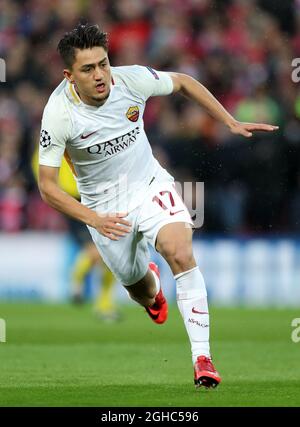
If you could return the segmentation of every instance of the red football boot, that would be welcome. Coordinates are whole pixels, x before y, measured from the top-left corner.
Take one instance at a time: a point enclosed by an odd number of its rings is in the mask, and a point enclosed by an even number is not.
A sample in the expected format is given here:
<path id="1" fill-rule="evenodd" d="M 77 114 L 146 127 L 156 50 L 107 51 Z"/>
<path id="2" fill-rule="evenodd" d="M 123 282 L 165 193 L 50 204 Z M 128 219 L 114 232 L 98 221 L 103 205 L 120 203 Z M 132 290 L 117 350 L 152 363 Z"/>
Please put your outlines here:
<path id="1" fill-rule="evenodd" d="M 150 317 L 155 323 L 160 324 L 164 323 L 167 319 L 168 313 L 168 305 L 161 288 L 155 298 L 155 304 L 150 307 L 145 308 L 146 311 Z M 151 262 L 149 264 L 149 268 L 154 272 L 160 281 L 160 273 L 158 267 L 155 263 Z"/>
<path id="2" fill-rule="evenodd" d="M 221 382 L 221 378 L 219 374 L 214 367 L 212 361 L 209 357 L 203 356 L 198 356 L 198 357 L 194 365 L 194 381 L 196 388 L 203 386 L 207 388 L 214 388 Z"/>

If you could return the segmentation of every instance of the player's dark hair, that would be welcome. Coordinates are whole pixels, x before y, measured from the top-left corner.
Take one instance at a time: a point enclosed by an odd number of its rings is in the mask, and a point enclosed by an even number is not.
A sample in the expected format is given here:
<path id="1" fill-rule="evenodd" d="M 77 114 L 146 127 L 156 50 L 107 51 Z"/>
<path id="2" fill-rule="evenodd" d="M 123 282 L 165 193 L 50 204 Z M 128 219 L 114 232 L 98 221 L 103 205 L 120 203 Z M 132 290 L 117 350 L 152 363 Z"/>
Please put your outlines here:
<path id="1" fill-rule="evenodd" d="M 71 68 L 75 61 L 76 49 L 86 49 L 94 47 L 102 47 L 107 53 L 108 49 L 108 42 L 107 33 L 101 31 L 98 25 L 84 24 L 78 24 L 76 28 L 69 32 L 65 34 L 58 44 L 57 48 L 65 64 L 69 68 Z"/>

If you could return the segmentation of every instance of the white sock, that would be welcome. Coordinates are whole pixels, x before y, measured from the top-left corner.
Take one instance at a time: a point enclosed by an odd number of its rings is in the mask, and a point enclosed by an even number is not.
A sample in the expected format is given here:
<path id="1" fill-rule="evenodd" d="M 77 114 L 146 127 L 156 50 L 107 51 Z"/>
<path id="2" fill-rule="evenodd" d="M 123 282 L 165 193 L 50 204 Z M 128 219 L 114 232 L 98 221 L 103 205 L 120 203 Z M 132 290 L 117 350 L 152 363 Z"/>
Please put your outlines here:
<path id="1" fill-rule="evenodd" d="M 160 290 L 161 287 L 159 278 L 157 276 L 155 272 L 150 269 L 150 270 L 152 273 L 155 280 L 156 290 L 156 296 Z"/>
<path id="2" fill-rule="evenodd" d="M 192 269 L 174 276 L 176 281 L 177 304 L 182 317 L 190 340 L 191 346 L 193 364 L 195 363 L 198 356 L 203 355 L 210 357 L 209 334 L 209 316 L 207 298 L 207 294 L 204 279 L 200 271 L 198 266 Z"/>

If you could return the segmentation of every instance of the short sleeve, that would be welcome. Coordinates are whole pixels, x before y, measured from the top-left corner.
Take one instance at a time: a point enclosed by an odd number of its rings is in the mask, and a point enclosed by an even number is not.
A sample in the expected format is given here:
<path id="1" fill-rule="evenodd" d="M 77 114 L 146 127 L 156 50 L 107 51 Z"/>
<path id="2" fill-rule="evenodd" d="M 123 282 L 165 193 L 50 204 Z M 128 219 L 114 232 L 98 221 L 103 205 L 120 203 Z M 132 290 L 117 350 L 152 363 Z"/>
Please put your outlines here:
<path id="1" fill-rule="evenodd" d="M 71 129 L 71 122 L 67 111 L 65 111 L 59 106 L 59 99 L 56 106 L 54 102 L 48 103 L 44 110 L 41 127 L 39 146 L 39 164 L 42 165 L 54 167 L 60 167 L 66 146 L 66 143 L 70 137 Z"/>
<path id="2" fill-rule="evenodd" d="M 172 80 L 170 76 L 167 72 L 159 71 L 155 70 L 148 66 L 132 65 L 134 66 L 119 67 L 115 67 L 113 71 L 113 75 L 116 74 L 117 79 L 121 80 L 127 87 L 137 93 L 145 100 L 152 96 L 159 96 L 168 95 L 172 93 L 173 89 L 173 84 Z"/>

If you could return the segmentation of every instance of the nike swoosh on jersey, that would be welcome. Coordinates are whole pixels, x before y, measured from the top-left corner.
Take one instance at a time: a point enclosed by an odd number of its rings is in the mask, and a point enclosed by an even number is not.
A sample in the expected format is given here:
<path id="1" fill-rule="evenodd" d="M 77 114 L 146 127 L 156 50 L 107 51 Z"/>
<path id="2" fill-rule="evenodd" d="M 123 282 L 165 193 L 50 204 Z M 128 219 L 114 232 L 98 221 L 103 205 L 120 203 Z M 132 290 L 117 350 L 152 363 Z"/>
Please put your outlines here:
<path id="1" fill-rule="evenodd" d="M 180 212 L 181 212 L 185 211 L 183 209 L 178 211 L 172 212 L 170 212 L 171 217 L 172 216 Z"/>
<path id="2" fill-rule="evenodd" d="M 200 314 L 208 314 L 208 312 L 197 311 L 193 306 L 192 311 L 193 313 Z"/>
<path id="3" fill-rule="evenodd" d="M 85 139 L 94 134 L 95 133 L 97 132 L 95 131 L 86 135 L 81 135 L 81 139 Z"/>

